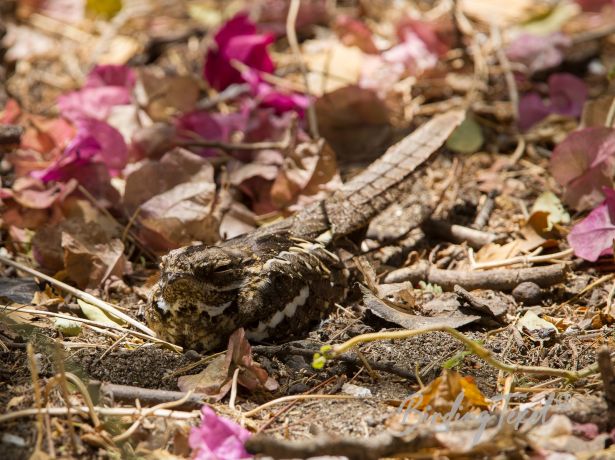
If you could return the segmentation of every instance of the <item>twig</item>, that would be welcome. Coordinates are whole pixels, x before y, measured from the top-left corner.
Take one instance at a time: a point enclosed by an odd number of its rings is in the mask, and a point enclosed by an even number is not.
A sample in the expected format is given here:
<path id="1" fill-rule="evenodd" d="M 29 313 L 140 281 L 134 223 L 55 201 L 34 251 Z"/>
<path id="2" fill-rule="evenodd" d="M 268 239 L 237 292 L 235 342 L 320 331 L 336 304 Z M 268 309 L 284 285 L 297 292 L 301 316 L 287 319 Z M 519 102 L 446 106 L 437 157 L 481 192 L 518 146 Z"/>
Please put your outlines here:
<path id="1" fill-rule="evenodd" d="M 445 221 L 435 220 L 429 219 L 422 226 L 430 233 L 434 233 L 444 239 L 457 243 L 466 242 L 473 248 L 478 249 L 494 241 L 498 238 L 496 234 L 481 231 L 473 228 L 449 223 Z"/>
<path id="2" fill-rule="evenodd" d="M 253 352 L 268 356 L 291 355 L 299 355 L 311 359 L 317 350 L 311 350 L 307 348 L 302 348 L 294 346 L 290 343 L 269 346 L 261 345 L 256 345 L 252 347 Z M 368 360 L 369 365 L 375 370 L 390 373 L 414 381 L 415 377 L 414 373 L 396 365 L 392 362 L 381 363 L 376 361 Z M 362 361 L 350 353 L 342 355 L 338 358 L 340 361 L 359 366 L 363 365 Z"/>
<path id="3" fill-rule="evenodd" d="M 608 347 L 604 346 L 598 352 L 597 359 L 603 383 L 603 397 L 607 403 L 608 411 L 607 409 L 608 417 L 607 424 L 609 429 L 615 428 L 615 372 Z"/>
<path id="4" fill-rule="evenodd" d="M 38 371 L 33 349 L 32 343 L 27 343 L 27 354 L 33 386 L 37 420 L 37 432 L 35 448 L 35 452 L 41 451 L 43 436 L 43 421 L 42 403 Z"/>
<path id="5" fill-rule="evenodd" d="M 492 25 L 491 30 L 492 42 L 496 52 L 496 55 L 504 73 L 506 83 L 508 88 L 509 96 L 513 117 L 515 121 L 519 119 L 519 95 L 518 90 L 512 71 L 510 63 L 502 47 L 502 42 L 501 33 L 499 29 L 496 25 Z"/>
<path id="6" fill-rule="evenodd" d="M 489 268 L 493 268 L 518 264 L 529 265 L 533 263 L 549 262 L 549 261 L 561 259 L 573 254 L 574 250 L 571 248 L 560 252 L 551 254 L 542 255 L 518 256 L 503 260 L 480 263 L 475 263 L 473 256 L 473 252 L 469 249 L 469 256 L 472 270 L 479 270 Z"/>
<path id="7" fill-rule="evenodd" d="M 300 395 L 296 395 L 286 396 L 272 400 L 244 413 L 243 416 L 247 417 L 251 417 L 263 410 L 274 405 L 289 401 L 309 400 L 316 399 L 343 400 L 352 400 L 373 399 L 371 398 L 359 398 L 355 396 L 347 395 L 334 395 L 312 394 L 304 394 Z"/>
<path id="8" fill-rule="evenodd" d="M 162 409 L 166 409 L 179 406 L 186 402 L 189 399 L 193 392 L 194 391 L 190 390 L 180 399 L 176 401 L 166 402 L 153 407 L 144 411 L 139 417 L 124 433 L 117 435 L 112 438 L 113 442 L 120 442 L 124 441 L 130 437 L 138 427 L 144 418 L 155 413 L 157 411 Z"/>
<path id="9" fill-rule="evenodd" d="M 308 114 L 308 121 L 312 138 L 315 140 L 320 139 L 315 109 L 309 86 L 309 81 L 306 67 L 302 57 L 296 33 L 296 29 L 295 27 L 300 5 L 300 0 L 291 0 L 286 21 L 286 32 L 289 45 L 298 62 L 300 71 L 301 72 L 305 87 L 305 93 L 309 100 L 309 105 L 307 110 Z"/>
<path id="10" fill-rule="evenodd" d="M 611 273 L 606 275 L 605 275 L 591 283 L 584 288 L 578 293 L 572 297 L 561 304 L 558 309 L 575 301 L 598 286 L 602 284 L 615 278 L 615 273 Z"/>
<path id="11" fill-rule="evenodd" d="M 139 400 L 142 405 L 149 406 L 163 403 L 176 401 L 185 396 L 185 392 L 163 390 L 143 388 L 134 386 L 106 383 L 102 383 L 100 389 L 101 393 L 108 395 L 112 400 L 127 403 L 134 404 L 135 400 Z M 195 410 L 200 408 L 209 397 L 208 395 L 199 393 L 193 393 L 182 405 L 174 407 L 183 410 Z"/>
<path id="12" fill-rule="evenodd" d="M 424 261 L 413 266 L 391 271 L 384 279 L 384 283 L 395 283 L 409 281 L 414 284 L 423 281 L 441 286 L 444 291 L 452 291 L 456 283 L 467 290 L 482 289 L 488 289 L 504 291 L 510 291 L 522 282 L 531 281 L 543 287 L 548 287 L 566 280 L 568 269 L 565 264 L 559 264 L 542 267 L 538 267 L 515 269 L 503 269 L 480 272 L 473 272 L 458 270 L 446 270 L 437 268 Z"/>
<path id="13" fill-rule="evenodd" d="M 486 195 L 485 199 L 482 206 L 477 214 L 473 223 L 472 227 L 476 229 L 481 229 L 487 224 L 495 206 L 495 198 L 497 195 L 497 191 L 492 191 Z"/>
<path id="14" fill-rule="evenodd" d="M 49 316 L 61 318 L 83 323 L 90 326 L 95 325 L 100 327 L 118 331 L 119 332 L 128 334 L 145 340 L 163 344 L 178 352 L 183 351 L 182 347 L 175 345 L 158 338 L 124 328 L 120 325 L 104 324 L 94 321 L 68 315 L 41 310 L 18 307 L 3 306 L 2 308 L 8 311 L 25 313 L 37 315 Z"/>
<path id="15" fill-rule="evenodd" d="M 238 366 L 234 371 L 231 384 L 231 391 L 229 401 L 229 406 L 231 410 L 235 410 L 235 403 L 237 395 L 238 379 L 239 373 L 241 369 Z"/>
<path id="16" fill-rule="evenodd" d="M 253 436 L 246 441 L 246 448 L 250 453 L 264 455 L 265 457 L 282 458 L 342 457 L 346 457 L 355 460 L 373 460 L 397 456 L 402 453 L 415 452 L 425 448 L 432 448 L 437 445 L 432 434 L 419 432 L 414 436 L 406 437 L 398 436 L 388 433 L 384 433 L 368 438 L 342 437 L 331 434 L 326 434 L 305 440 L 296 440 L 292 441 L 264 436 Z"/>
<path id="17" fill-rule="evenodd" d="M 49 400 L 49 394 L 52 388 L 56 385 L 62 385 L 63 378 L 70 380 L 78 389 L 82 396 L 89 410 L 90 417 L 95 428 L 99 429 L 101 424 L 100 420 L 94 410 L 94 406 L 88 390 L 82 380 L 74 374 L 70 373 L 64 373 L 64 375 L 60 374 L 57 374 L 47 382 L 45 390 L 45 400 Z M 69 409 L 72 406 L 67 405 Z"/>
<path id="18" fill-rule="evenodd" d="M 12 260 L 0 254 L 0 262 L 44 280 L 53 285 L 71 294 L 77 298 L 83 301 L 91 304 L 110 314 L 119 318 L 143 332 L 151 337 L 156 337 L 155 332 L 146 326 L 120 311 L 112 305 L 99 299 L 92 295 L 44 274 L 34 269 Z"/>
<path id="19" fill-rule="evenodd" d="M 249 143 L 232 143 L 214 140 L 198 139 L 192 139 L 178 142 L 178 145 L 185 147 L 196 147 L 217 148 L 228 151 L 233 150 L 240 150 L 249 151 L 270 149 L 277 150 L 284 150 L 288 148 L 291 137 L 289 131 L 286 131 L 284 138 L 279 141 L 269 141 Z"/>
<path id="20" fill-rule="evenodd" d="M 486 362 L 495 368 L 511 374 L 524 374 L 546 376 L 563 377 L 573 382 L 598 372 L 598 364 L 596 363 L 581 370 L 577 371 L 539 366 L 531 366 L 505 363 L 496 358 L 492 352 L 455 329 L 447 326 L 437 326 L 419 329 L 383 332 L 359 335 L 341 344 L 323 347 L 321 351 L 327 359 L 334 359 L 339 355 L 348 351 L 360 344 L 375 341 L 386 340 L 405 339 L 432 332 L 446 332 L 461 342 L 471 351 Z"/>
<path id="21" fill-rule="evenodd" d="M 72 404 L 70 400 L 64 365 L 64 357 L 61 348 L 56 346 L 54 356 L 55 365 L 58 367 L 59 371 L 55 378 L 57 384 L 60 388 L 60 392 L 67 407 L 70 408 Z M 77 436 L 71 414 L 69 412 L 68 416 L 69 438 L 71 442 L 71 446 L 74 454 L 77 454 L 79 449 L 79 445 Z"/>
<path id="22" fill-rule="evenodd" d="M 88 406 L 73 406 L 71 409 L 64 407 L 44 408 L 40 409 L 34 408 L 21 410 L 0 415 L 0 424 L 24 417 L 36 416 L 39 412 L 45 414 L 54 415 L 81 414 L 89 414 L 90 410 Z M 200 417 L 200 411 L 196 411 L 188 412 L 175 410 L 161 409 L 157 409 L 148 415 L 152 416 L 187 420 Z M 142 409 L 134 408 L 108 408 L 95 406 L 94 409 L 98 415 L 109 416 L 132 416 L 142 414 Z"/>
<path id="23" fill-rule="evenodd" d="M 262 432 L 275 421 L 278 417 L 286 412 L 296 405 L 299 401 L 293 401 L 288 404 L 275 413 L 263 424 L 258 428 L 257 433 L 261 433 Z M 337 380 L 337 376 L 333 376 L 321 382 L 302 394 L 312 394 L 317 391 L 321 388 L 336 380 Z"/>
<path id="24" fill-rule="evenodd" d="M 612 101 L 607 114 L 605 121 L 605 126 L 609 128 L 613 127 L 613 123 L 615 120 L 615 99 L 614 97 Z"/>

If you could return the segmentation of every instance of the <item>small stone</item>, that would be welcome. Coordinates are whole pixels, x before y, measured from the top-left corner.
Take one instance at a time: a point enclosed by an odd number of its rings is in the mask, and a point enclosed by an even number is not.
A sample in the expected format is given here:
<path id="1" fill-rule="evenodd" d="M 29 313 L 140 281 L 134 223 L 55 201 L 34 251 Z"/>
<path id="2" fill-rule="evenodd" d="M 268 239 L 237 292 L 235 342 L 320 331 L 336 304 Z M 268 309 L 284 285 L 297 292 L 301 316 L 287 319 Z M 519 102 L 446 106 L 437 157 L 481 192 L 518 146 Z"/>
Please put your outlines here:
<path id="1" fill-rule="evenodd" d="M 285 358 L 284 362 L 289 368 L 293 370 L 298 371 L 307 367 L 307 362 L 306 362 L 304 357 L 299 355 L 291 355 L 286 358 Z"/>
<path id="2" fill-rule="evenodd" d="M 528 306 L 535 305 L 541 302 L 542 295 L 542 291 L 540 287 L 535 283 L 531 282 L 522 282 L 513 289 L 512 294 L 516 301 Z"/>
<path id="3" fill-rule="evenodd" d="M 192 361 L 197 361 L 195 360 L 201 359 L 201 355 L 196 351 L 191 349 L 185 352 L 184 355 L 186 358 Z"/>
<path id="4" fill-rule="evenodd" d="M 309 390 L 309 388 L 306 384 L 300 383 L 295 383 L 288 389 L 288 393 L 291 395 L 296 394 L 300 394 L 304 393 Z"/>

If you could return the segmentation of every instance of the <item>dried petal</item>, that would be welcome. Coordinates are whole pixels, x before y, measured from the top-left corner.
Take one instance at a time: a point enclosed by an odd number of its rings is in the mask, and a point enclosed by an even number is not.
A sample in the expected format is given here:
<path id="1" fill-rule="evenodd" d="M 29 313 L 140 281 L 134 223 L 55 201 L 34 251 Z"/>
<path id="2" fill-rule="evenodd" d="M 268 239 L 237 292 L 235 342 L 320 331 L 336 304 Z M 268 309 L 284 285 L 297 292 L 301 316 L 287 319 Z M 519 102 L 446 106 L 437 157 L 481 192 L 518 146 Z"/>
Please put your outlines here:
<path id="1" fill-rule="evenodd" d="M 589 209 L 599 203 L 603 198 L 601 187 L 612 187 L 612 178 L 615 171 L 615 130 L 604 127 L 592 127 L 571 133 L 556 147 L 550 160 L 550 171 L 557 182 L 565 188 L 564 195 L 564 202 L 570 206 L 579 210 Z"/>
<path id="2" fill-rule="evenodd" d="M 544 36 L 529 34 L 522 34 L 510 43 L 506 51 L 507 56 L 511 61 L 518 62 L 525 64 L 531 74 L 538 71 L 555 67 L 561 63 L 563 59 L 563 52 L 571 43 L 570 39 L 566 36 L 559 32 Z"/>
<path id="3" fill-rule="evenodd" d="M 596 261 L 600 256 L 613 253 L 613 241 L 615 238 L 615 190 L 606 188 L 602 191 L 606 194 L 606 199 L 598 206 L 584 219 L 573 227 L 568 237 L 568 241 L 577 256 L 592 262 Z"/>

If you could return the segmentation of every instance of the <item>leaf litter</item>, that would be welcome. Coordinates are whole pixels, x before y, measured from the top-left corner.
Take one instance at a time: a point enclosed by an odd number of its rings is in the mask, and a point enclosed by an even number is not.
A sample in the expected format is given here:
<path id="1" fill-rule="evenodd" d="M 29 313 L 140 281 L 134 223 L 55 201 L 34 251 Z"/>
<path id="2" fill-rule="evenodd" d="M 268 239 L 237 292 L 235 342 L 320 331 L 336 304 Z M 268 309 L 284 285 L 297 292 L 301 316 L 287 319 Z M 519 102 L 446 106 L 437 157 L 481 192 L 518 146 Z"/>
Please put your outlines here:
<path id="1" fill-rule="evenodd" d="M 613 242 L 614 170 L 612 82 L 613 1 L 540 2 L 463 0 L 454 7 L 446 2 L 299 2 L 296 23 L 300 56 L 289 46 L 286 21 L 293 2 L 282 0 L 247 2 L 181 1 L 172 6 L 158 0 L 141 5 L 119 1 L 18 1 L 2 7 L 8 18 L 2 34 L 4 88 L 0 89 L 0 219 L 3 242 L 2 254 L 106 300 L 139 321 L 162 254 L 195 243 L 213 244 L 289 215 L 329 195 L 396 141 L 437 114 L 464 107 L 468 114 L 435 161 L 418 178 L 416 191 L 378 217 L 378 230 L 356 235 L 345 249 L 351 269 L 358 252 L 367 258 L 355 279 L 364 284 L 306 337 L 289 344 L 249 344 L 240 330 L 231 337 L 226 353 L 202 357 L 190 350 L 180 355 L 144 336 L 135 336 L 108 314 L 39 280 L 34 300 L 13 296 L 15 286 L 0 287 L 4 308 L 0 315 L 0 363 L 3 436 L 0 446 L 10 458 L 128 456 L 151 458 L 247 458 L 254 451 L 280 458 L 322 455 L 375 458 L 397 454 L 497 457 L 494 445 L 511 455 L 529 451 L 534 458 L 610 455 L 615 429 L 607 415 L 615 398 L 606 367 L 594 367 L 600 347 L 613 348 Z M 67 405 L 88 404 L 79 391 L 51 389 L 42 401 L 32 385 L 64 380 L 67 372 L 88 383 L 105 428 L 89 417 L 60 415 Z M 480 415 L 527 409 L 551 415 L 540 423 L 479 428 Z M 180 407 L 181 392 L 195 391 L 204 403 L 201 411 L 177 410 L 140 416 L 138 399 L 154 398 L 158 412 Z M 401 340 L 390 340 L 400 327 L 418 330 L 446 320 L 463 334 L 463 343 L 440 331 Z M 420 395 L 426 403 L 414 409 L 432 420 L 404 420 L 396 411 L 410 394 Z M 431 274 L 418 282 L 382 283 L 383 275 L 409 273 L 428 260 Z M 334 355 L 346 340 L 371 332 L 379 339 L 362 345 L 358 354 Z M 462 421 L 444 428 L 433 420 L 451 412 L 460 393 Z M 55 435 L 27 411 L 42 404 L 51 411 Z M 419 206 L 429 206 L 430 219 L 441 224 L 408 228 Z M 31 284 L 19 269 L 4 267 L 3 278 Z M 524 275 L 531 280 L 502 290 L 499 279 Z M 581 373 L 579 379 L 545 378 L 562 369 Z M 483 289 L 467 291 L 470 275 L 481 278 Z M 99 393 L 106 383 L 125 385 L 110 394 Z M 309 365 L 318 351 L 322 370 Z M 513 372 L 497 362 L 526 366 Z M 14 125 L 22 130 L 17 144 L 11 134 Z M 25 353 L 26 341 L 34 344 L 34 354 Z M 440 286 L 428 278 L 447 275 Z M 137 395 L 123 403 L 122 391 Z M 581 397 L 581 409 L 567 402 Z M 510 395 L 510 408 L 501 404 Z"/>

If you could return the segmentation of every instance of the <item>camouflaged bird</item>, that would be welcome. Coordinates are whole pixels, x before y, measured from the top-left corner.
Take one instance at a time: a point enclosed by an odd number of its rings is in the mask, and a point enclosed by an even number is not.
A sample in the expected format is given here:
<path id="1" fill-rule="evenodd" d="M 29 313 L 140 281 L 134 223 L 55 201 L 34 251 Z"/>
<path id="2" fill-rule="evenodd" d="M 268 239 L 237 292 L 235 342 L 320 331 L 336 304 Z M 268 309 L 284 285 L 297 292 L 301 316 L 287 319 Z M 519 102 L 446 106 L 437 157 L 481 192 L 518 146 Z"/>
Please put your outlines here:
<path id="1" fill-rule="evenodd" d="M 314 322 L 325 317 L 335 303 L 343 300 L 347 291 L 347 270 L 333 250 L 337 239 L 367 225 L 370 220 L 405 193 L 411 193 L 413 182 L 412 177 L 436 152 L 465 117 L 464 111 L 452 111 L 433 118 L 398 143 L 389 148 L 385 154 L 331 196 L 276 224 L 260 228 L 245 235 L 223 242 L 216 246 L 189 246 L 172 251 L 162 259 L 160 277 L 146 311 L 147 323 L 161 338 L 190 349 L 208 351 L 225 346 L 231 333 L 243 326 L 248 338 L 257 341 L 269 339 L 281 340 L 307 333 Z M 427 216 L 417 216 L 418 223 Z"/>

